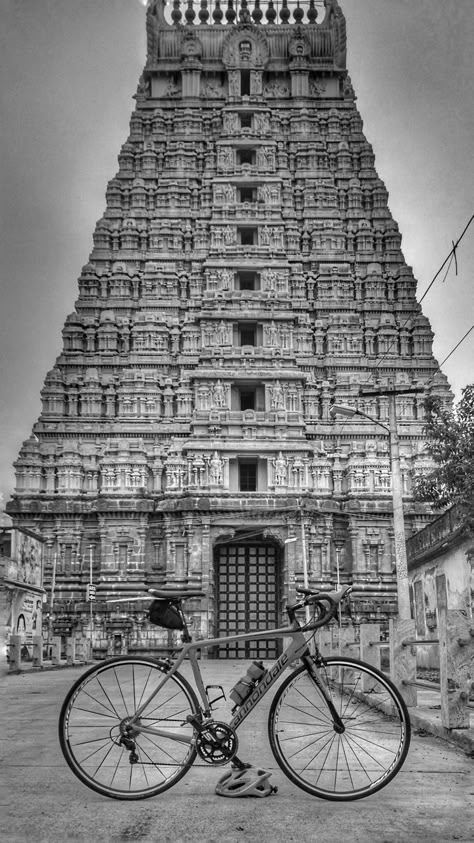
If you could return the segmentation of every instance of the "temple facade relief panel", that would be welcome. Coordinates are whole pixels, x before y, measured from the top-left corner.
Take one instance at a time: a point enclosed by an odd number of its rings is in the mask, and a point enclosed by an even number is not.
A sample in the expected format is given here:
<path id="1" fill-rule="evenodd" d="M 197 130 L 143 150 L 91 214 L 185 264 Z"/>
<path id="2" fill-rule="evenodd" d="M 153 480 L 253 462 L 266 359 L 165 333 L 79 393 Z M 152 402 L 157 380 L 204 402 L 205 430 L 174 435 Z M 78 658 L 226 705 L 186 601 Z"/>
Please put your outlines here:
<path id="1" fill-rule="evenodd" d="M 231 269 L 223 268 L 216 268 L 214 269 L 209 269 L 206 274 L 206 292 L 211 293 L 223 293 L 232 289 L 234 281 L 234 274 Z"/>
<path id="2" fill-rule="evenodd" d="M 258 246 L 261 247 L 279 251 L 283 250 L 284 246 L 284 230 L 282 226 L 270 226 L 265 224 L 258 227 Z"/>
<path id="3" fill-rule="evenodd" d="M 276 295 L 284 295 L 288 294 L 288 270 L 276 269 L 270 267 L 263 270 L 261 274 L 262 286 L 263 291 Z"/>
<path id="4" fill-rule="evenodd" d="M 214 204 L 218 206 L 235 204 L 236 200 L 236 186 L 231 184 L 227 183 L 219 183 L 214 185 L 213 192 L 213 198 Z"/>
<path id="5" fill-rule="evenodd" d="M 294 348 L 296 344 L 294 338 L 295 331 L 293 325 L 282 322 L 275 322 L 273 319 L 269 324 L 263 326 L 263 343 L 265 347 L 277 348 L 281 351 L 288 351 Z"/>
<path id="6" fill-rule="evenodd" d="M 275 493 L 284 492 L 292 490 L 306 491 L 311 486 L 310 475 L 309 459 L 307 455 L 287 453 L 280 451 L 274 457 L 269 460 L 268 469 L 268 488 L 274 490 Z"/>
<path id="7" fill-rule="evenodd" d="M 257 201 L 262 203 L 266 206 L 272 206 L 279 207 L 281 202 L 281 184 L 268 182 L 257 186 Z"/>
<path id="8" fill-rule="evenodd" d="M 203 321 L 201 323 L 201 340 L 203 348 L 207 348 L 216 347 L 220 348 L 233 345 L 233 334 L 232 323 L 221 320 L 218 324 L 214 321 Z"/>
<path id="9" fill-rule="evenodd" d="M 238 242 L 236 226 L 231 225 L 227 225 L 225 226 L 211 226 L 211 242 L 210 246 L 211 250 L 221 250 L 222 248 L 235 246 Z"/>
<path id="10" fill-rule="evenodd" d="M 262 146 L 257 149 L 256 158 L 256 165 L 259 173 L 273 173 L 275 169 L 275 148 L 272 146 Z"/>

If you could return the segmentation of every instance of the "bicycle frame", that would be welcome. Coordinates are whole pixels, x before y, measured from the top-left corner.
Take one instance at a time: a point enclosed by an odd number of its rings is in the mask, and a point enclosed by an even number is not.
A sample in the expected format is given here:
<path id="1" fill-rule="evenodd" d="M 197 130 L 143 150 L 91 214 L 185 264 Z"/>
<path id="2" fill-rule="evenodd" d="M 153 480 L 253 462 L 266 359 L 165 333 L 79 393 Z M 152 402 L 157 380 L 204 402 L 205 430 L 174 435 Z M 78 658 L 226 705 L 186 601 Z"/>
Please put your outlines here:
<path id="1" fill-rule="evenodd" d="M 150 696 L 142 703 L 129 721 L 130 725 L 142 732 L 164 737 L 184 743 L 192 743 L 194 736 L 154 727 L 147 727 L 137 722 L 145 709 L 168 680 L 175 674 L 185 658 L 189 658 L 197 690 L 203 706 L 201 711 L 205 717 L 209 717 L 211 713 L 209 699 L 207 695 L 197 657 L 197 650 L 237 641 L 263 640 L 276 637 L 281 638 L 292 637 L 292 641 L 269 669 L 229 723 L 230 728 L 236 730 L 243 722 L 274 684 L 287 665 L 309 653 L 307 640 L 301 627 L 290 626 L 281 628 L 189 642 L 183 645 L 177 659 Z"/>

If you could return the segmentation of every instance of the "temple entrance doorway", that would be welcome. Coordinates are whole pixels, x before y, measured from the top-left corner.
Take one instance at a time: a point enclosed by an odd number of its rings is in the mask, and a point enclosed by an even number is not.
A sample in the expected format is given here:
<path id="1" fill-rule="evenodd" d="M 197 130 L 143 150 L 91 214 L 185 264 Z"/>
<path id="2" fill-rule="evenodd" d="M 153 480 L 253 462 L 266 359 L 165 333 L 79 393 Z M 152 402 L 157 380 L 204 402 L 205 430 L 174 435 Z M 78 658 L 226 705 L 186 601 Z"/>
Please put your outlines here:
<path id="1" fill-rule="evenodd" d="M 279 614 L 281 579 L 282 551 L 278 544 L 266 540 L 258 541 L 254 540 L 217 545 L 214 552 L 216 593 L 216 635 L 221 636 L 245 633 L 254 630 L 264 630 L 279 626 Z M 278 657 L 282 647 L 282 639 L 271 638 L 264 641 L 233 642 L 217 649 L 216 654 L 218 658 L 271 659 Z"/>

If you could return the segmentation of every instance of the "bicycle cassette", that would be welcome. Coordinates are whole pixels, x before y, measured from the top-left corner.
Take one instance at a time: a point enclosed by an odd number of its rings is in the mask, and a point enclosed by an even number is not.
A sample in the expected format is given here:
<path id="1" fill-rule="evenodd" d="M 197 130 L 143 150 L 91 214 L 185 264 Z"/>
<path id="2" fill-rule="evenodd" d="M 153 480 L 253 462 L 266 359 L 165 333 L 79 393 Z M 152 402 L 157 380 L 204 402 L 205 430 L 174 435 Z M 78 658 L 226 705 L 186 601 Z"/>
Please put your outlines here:
<path id="1" fill-rule="evenodd" d="M 199 756 L 207 763 L 217 765 L 228 763 L 236 754 L 238 747 L 238 740 L 236 734 L 227 724 L 214 721 L 203 728 L 196 737 L 196 746 Z"/>

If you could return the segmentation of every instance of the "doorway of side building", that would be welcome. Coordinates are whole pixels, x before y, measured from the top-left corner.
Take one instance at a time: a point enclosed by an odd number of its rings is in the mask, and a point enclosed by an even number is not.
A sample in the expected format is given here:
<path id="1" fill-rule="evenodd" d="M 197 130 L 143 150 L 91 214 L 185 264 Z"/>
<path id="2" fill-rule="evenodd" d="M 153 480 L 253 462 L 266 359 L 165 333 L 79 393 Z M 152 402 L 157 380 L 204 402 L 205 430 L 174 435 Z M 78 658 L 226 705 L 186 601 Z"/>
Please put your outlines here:
<path id="1" fill-rule="evenodd" d="M 275 628 L 279 626 L 280 585 L 281 577 L 282 552 L 277 544 L 263 540 L 259 541 L 252 540 L 226 544 L 216 546 L 214 553 L 216 590 L 216 635 L 220 637 L 230 635 Z M 271 638 L 266 640 L 258 641 L 232 642 L 216 649 L 216 655 L 219 658 L 272 659 L 281 653 L 283 639 Z"/>

